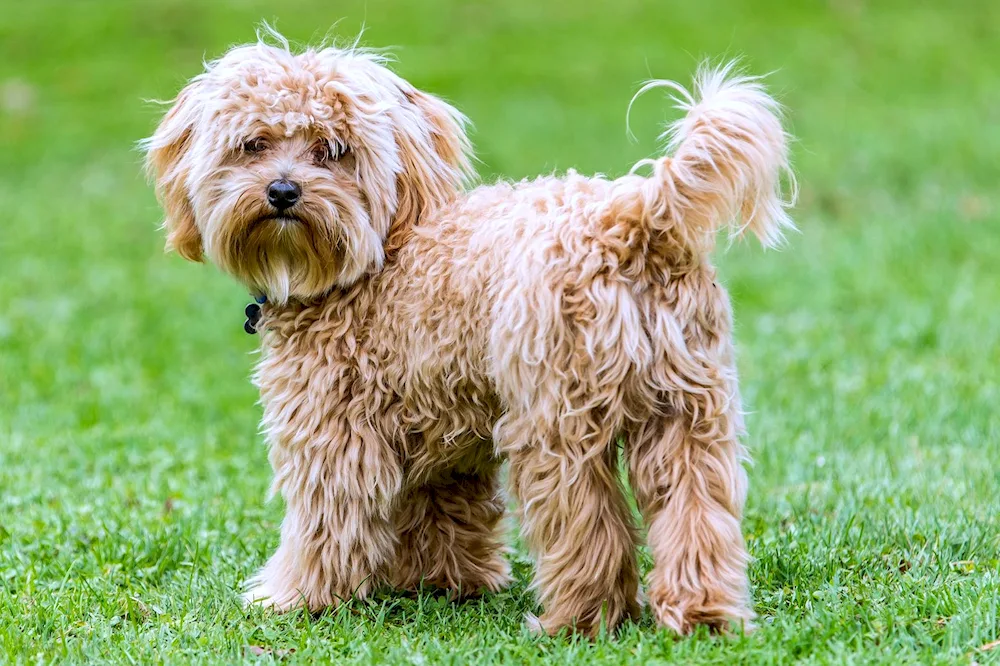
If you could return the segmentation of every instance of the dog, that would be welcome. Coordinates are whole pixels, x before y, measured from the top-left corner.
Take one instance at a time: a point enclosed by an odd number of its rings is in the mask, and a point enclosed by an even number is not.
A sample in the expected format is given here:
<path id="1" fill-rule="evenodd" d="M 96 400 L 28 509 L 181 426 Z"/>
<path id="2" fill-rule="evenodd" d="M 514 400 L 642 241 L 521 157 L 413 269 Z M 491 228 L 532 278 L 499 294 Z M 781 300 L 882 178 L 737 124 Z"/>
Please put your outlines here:
<path id="1" fill-rule="evenodd" d="M 533 629 L 551 634 L 567 629 L 592 636 L 642 612 L 637 529 L 619 471 L 620 455 L 645 526 L 653 563 L 644 595 L 658 624 L 685 635 L 701 624 L 722 632 L 750 627 L 753 616 L 741 522 L 748 480 L 729 300 L 709 259 L 720 228 L 755 234 L 765 246 L 775 246 L 793 225 L 788 215 L 790 171 L 781 108 L 759 81 L 727 66 L 700 69 L 691 94 L 672 82 L 654 81 L 642 88 L 669 87 L 685 115 L 668 129 L 666 153 L 615 179 L 569 173 L 473 187 L 472 152 L 462 113 L 393 73 L 380 54 L 356 46 L 294 50 L 276 33 L 228 51 L 185 85 L 143 148 L 165 218 L 166 246 L 192 262 L 208 259 L 265 300 L 260 321 L 262 355 L 255 372 L 274 483 L 286 506 L 277 551 L 249 583 L 245 600 L 281 611 L 325 609 L 384 586 L 410 591 L 426 585 L 460 596 L 501 590 L 511 582 L 502 526 L 507 502 L 499 474 L 503 460 L 525 543 L 535 561 L 533 588 L 543 613 L 527 618 Z"/>

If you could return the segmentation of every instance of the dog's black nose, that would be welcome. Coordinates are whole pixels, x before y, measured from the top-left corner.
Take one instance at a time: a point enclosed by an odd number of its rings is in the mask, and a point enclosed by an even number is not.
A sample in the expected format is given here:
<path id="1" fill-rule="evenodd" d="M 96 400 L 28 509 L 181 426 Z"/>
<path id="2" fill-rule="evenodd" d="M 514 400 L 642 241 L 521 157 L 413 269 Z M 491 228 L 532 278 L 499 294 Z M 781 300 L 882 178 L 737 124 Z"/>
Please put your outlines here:
<path id="1" fill-rule="evenodd" d="M 271 182 L 268 187 L 267 194 L 269 203 L 280 211 L 292 207 L 298 200 L 301 194 L 301 189 L 298 184 L 286 179 L 280 179 Z"/>

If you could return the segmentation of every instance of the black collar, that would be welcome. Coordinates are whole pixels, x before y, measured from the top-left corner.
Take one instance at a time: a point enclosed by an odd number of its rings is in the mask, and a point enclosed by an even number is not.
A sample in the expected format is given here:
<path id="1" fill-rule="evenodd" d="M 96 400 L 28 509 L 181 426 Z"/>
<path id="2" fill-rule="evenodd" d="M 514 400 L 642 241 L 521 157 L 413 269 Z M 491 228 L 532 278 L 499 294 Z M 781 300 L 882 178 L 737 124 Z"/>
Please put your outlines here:
<path id="1" fill-rule="evenodd" d="M 262 294 L 250 294 L 254 297 L 254 302 L 247 305 L 244 312 L 247 319 L 244 323 L 244 328 L 245 332 L 252 335 L 257 333 L 257 325 L 261 318 L 261 306 L 267 302 L 266 296 Z"/>

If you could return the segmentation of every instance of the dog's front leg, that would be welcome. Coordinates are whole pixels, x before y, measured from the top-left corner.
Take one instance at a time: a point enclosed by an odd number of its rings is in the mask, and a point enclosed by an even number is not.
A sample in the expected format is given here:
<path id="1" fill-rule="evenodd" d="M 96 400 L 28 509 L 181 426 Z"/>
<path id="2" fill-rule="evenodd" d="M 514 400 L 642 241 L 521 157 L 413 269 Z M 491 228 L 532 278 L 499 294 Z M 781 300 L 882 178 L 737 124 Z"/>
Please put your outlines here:
<path id="1" fill-rule="evenodd" d="M 275 483 L 286 503 L 286 513 L 282 523 L 280 545 L 264 567 L 249 583 L 245 600 L 283 611 L 306 606 L 311 612 L 334 605 L 353 596 L 363 598 L 373 586 L 375 578 L 395 551 L 396 537 L 391 521 L 391 505 L 400 488 L 402 475 L 396 457 L 380 443 L 362 440 L 354 433 L 346 444 L 320 446 L 313 443 L 291 455 L 280 450 L 271 458 L 275 468 Z"/>

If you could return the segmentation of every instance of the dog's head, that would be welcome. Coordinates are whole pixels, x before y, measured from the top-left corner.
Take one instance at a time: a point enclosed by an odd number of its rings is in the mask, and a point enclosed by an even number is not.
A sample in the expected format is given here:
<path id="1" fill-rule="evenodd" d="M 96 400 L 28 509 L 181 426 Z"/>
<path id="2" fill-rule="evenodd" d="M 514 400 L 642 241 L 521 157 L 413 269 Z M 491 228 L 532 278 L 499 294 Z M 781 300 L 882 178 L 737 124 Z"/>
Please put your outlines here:
<path id="1" fill-rule="evenodd" d="M 357 48 L 326 48 L 293 53 L 280 38 L 277 46 L 263 42 L 234 48 L 193 79 L 180 93 L 152 136 L 144 142 L 148 167 L 166 215 L 167 246 L 193 262 L 206 257 L 251 288 L 278 302 L 315 297 L 334 287 L 346 287 L 383 265 L 387 237 L 412 225 L 421 214 L 452 199 L 471 172 L 464 116 L 443 101 L 420 91 L 389 70 L 380 56 Z"/>

